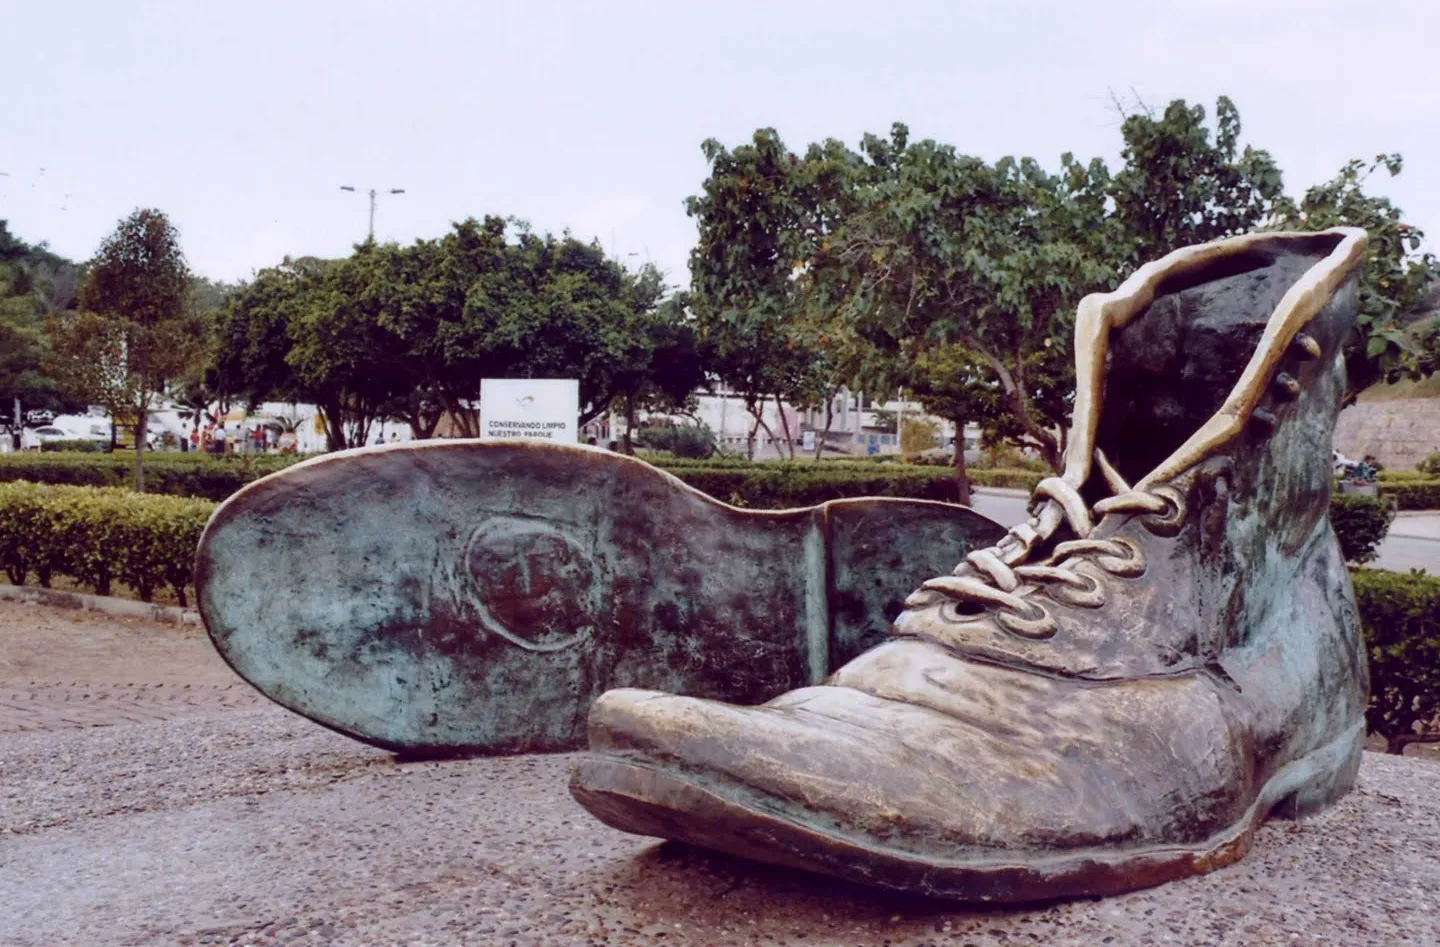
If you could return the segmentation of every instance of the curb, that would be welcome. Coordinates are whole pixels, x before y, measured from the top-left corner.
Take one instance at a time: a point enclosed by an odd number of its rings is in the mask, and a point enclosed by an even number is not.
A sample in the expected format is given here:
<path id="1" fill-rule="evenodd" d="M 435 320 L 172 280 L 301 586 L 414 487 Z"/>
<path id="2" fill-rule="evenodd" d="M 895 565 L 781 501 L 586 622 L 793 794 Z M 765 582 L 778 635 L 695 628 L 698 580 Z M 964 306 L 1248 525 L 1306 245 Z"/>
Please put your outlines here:
<path id="1" fill-rule="evenodd" d="M 1004 497 L 1024 498 L 1028 498 L 1032 495 L 1032 491 L 1016 488 L 1012 488 L 977 486 L 972 485 L 972 494 L 979 494 Z"/>
<path id="2" fill-rule="evenodd" d="M 35 587 L 0 584 L 0 600 L 96 612 L 117 617 L 136 618 L 157 622 L 181 625 L 197 625 L 201 622 L 196 609 L 141 602 L 109 596 L 103 596 Z"/>

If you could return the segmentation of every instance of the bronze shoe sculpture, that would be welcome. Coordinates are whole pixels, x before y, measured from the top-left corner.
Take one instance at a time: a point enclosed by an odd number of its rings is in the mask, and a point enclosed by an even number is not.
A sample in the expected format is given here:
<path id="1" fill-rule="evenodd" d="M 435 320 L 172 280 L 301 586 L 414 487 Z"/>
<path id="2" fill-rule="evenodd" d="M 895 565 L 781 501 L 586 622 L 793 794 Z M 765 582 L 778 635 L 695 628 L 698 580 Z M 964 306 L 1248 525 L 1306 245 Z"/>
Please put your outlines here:
<path id="1" fill-rule="evenodd" d="M 350 451 L 312 459 L 249 485 L 216 510 L 200 542 L 195 568 L 200 612 L 216 648 L 237 673 L 280 705 L 358 740 L 413 755 L 576 749 L 584 745 L 588 705 L 604 690 L 622 685 L 667 688 L 731 701 L 757 702 L 823 677 L 883 638 L 913 586 L 963 553 L 999 540 L 1004 528 L 966 507 L 917 500 L 857 499 L 786 511 L 741 510 L 716 501 L 650 465 L 609 451 L 536 442 L 451 440 Z"/>
<path id="2" fill-rule="evenodd" d="M 591 708 L 591 751 L 573 773 L 572 794 L 592 814 L 617 828 L 894 889 L 964 900 L 1020 901 L 1121 892 L 1219 868 L 1244 856 L 1256 826 L 1271 813 L 1300 816 L 1324 806 L 1351 788 L 1361 758 L 1367 678 L 1352 590 L 1328 516 L 1331 433 L 1346 386 L 1341 346 L 1353 327 L 1365 232 L 1339 229 L 1317 234 L 1255 234 L 1183 249 L 1140 269 L 1115 292 L 1085 298 L 1076 318 L 1077 395 L 1064 472 L 1038 485 L 1029 521 L 914 593 L 888 641 L 841 668 L 827 681 L 749 708 L 637 690 L 608 692 Z"/>

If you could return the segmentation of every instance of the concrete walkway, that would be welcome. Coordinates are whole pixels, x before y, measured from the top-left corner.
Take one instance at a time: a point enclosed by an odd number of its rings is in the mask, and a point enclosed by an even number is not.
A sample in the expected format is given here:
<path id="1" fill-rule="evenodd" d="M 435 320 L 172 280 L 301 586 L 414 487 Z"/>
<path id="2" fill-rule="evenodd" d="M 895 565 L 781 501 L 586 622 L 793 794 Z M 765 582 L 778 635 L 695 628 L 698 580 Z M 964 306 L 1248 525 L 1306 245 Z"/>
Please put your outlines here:
<path id="1" fill-rule="evenodd" d="M 1440 943 L 1440 764 L 1366 753 L 1358 790 L 1312 821 L 1264 825 L 1245 861 L 1210 875 L 1107 899 L 996 909 L 902 897 L 612 831 L 588 815 L 567 794 L 572 754 L 408 763 L 340 736 L 262 701 L 238 706 L 178 698 L 161 718 L 97 696 L 114 688 L 166 693 L 227 688 L 234 679 L 197 629 L 0 602 L 0 686 L 63 690 L 87 705 L 83 721 L 58 712 L 39 715 L 40 729 L 0 734 L 0 944 L 4 947 L 233 944 L 480 945 L 579 947 L 583 945 L 893 945 L 1113 945 L 1428 945 Z"/>
<path id="2" fill-rule="evenodd" d="M 1424 539 L 1440 542 L 1440 511 L 1425 510 L 1427 511 L 1403 511 L 1398 513 L 1389 534 L 1393 537 Z"/>
<path id="3" fill-rule="evenodd" d="M 225 944 L 722 945 L 1115 945 L 1434 945 L 1440 928 L 1440 764 L 1367 754 L 1358 790 L 1312 821 L 1265 825 L 1246 860 L 1213 874 L 1112 898 L 1012 909 L 987 909 L 902 897 L 612 831 L 571 801 L 566 788 L 574 754 L 405 764 L 272 707 L 83 731 L 0 736 L 0 946 Z"/>

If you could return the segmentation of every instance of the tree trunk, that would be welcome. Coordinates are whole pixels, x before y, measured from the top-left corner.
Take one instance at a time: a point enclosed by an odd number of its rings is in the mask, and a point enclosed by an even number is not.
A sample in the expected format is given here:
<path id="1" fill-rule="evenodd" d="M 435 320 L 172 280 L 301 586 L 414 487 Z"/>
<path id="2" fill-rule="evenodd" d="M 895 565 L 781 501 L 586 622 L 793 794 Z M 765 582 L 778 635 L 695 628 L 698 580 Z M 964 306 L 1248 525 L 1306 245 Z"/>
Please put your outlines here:
<path id="1" fill-rule="evenodd" d="M 775 395 L 775 399 L 778 413 L 784 438 L 788 459 L 794 460 L 795 454 L 794 442 L 790 432 L 785 412 L 785 406 L 779 395 Z"/>
<path id="2" fill-rule="evenodd" d="M 824 450 L 825 442 L 833 422 L 833 395 L 826 400 L 825 413 L 825 425 L 823 430 L 817 440 L 813 461 L 818 463 Z"/>
<path id="3" fill-rule="evenodd" d="M 634 456 L 633 433 L 636 423 L 636 407 L 634 394 L 626 395 L 625 403 L 626 407 L 626 430 L 623 440 L 623 452 L 629 456 Z"/>
<path id="4" fill-rule="evenodd" d="M 763 422 L 763 403 L 759 412 L 752 410 L 747 406 L 747 410 L 755 420 L 755 424 L 753 425 L 747 438 L 747 459 L 753 462 L 755 453 L 755 438 L 756 434 Z"/>
<path id="5" fill-rule="evenodd" d="M 337 403 L 331 402 L 318 405 L 326 430 L 327 448 L 331 451 L 345 450 L 347 446 L 341 411 Z"/>
<path id="6" fill-rule="evenodd" d="M 142 494 L 145 490 L 143 457 L 146 444 L 146 437 L 148 429 L 148 394 L 142 400 L 137 412 L 137 419 L 134 427 L 135 441 L 135 491 Z"/>
<path id="7" fill-rule="evenodd" d="M 965 458 L 965 418 L 956 417 L 950 419 L 955 428 L 954 463 L 954 470 L 957 493 L 957 503 L 968 506 L 972 504 L 972 493 Z"/>
<path id="8" fill-rule="evenodd" d="M 1028 397 L 1025 392 L 1023 381 L 1019 382 L 1003 362 L 972 336 L 968 336 L 962 341 L 990 365 L 1000 383 L 1011 414 L 1021 426 L 1025 433 L 1033 439 L 1046 462 L 1055 473 L 1063 472 L 1063 458 L 1055 437 L 1037 423 L 1030 413 Z"/>
<path id="9" fill-rule="evenodd" d="M 578 426 L 583 428 L 584 426 L 592 421 L 611 407 L 611 401 L 601 401 L 593 402 L 588 409 L 582 411 L 578 419 Z"/>

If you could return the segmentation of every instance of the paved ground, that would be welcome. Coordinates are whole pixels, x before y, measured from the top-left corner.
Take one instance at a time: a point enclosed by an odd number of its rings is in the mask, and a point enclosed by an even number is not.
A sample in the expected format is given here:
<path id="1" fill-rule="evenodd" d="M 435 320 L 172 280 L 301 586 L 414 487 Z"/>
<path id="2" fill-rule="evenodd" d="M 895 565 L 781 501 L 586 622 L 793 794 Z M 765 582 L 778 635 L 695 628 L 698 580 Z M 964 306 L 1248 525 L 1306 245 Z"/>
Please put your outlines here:
<path id="1" fill-rule="evenodd" d="M 1368 564 L 1374 567 L 1404 572 L 1415 568 L 1427 570 L 1431 575 L 1440 575 L 1440 511 L 1400 512 L 1380 547 L 1378 560 Z M 1025 517 L 1028 494 L 1022 491 L 980 488 L 974 492 L 973 505 L 978 512 L 1007 526 L 1021 522 Z"/>
<path id="2" fill-rule="evenodd" d="M 371 944 L 577 945 L 582 944 L 1089 945 L 1436 944 L 1440 936 L 1440 764 L 1367 754 L 1358 791 L 1315 820 L 1266 825 L 1245 862 L 1209 876 L 1110 899 L 989 912 L 892 896 L 613 832 L 588 817 L 566 794 L 569 754 L 405 764 L 261 702 L 228 707 L 192 696 L 226 688 L 230 674 L 194 630 L 0 603 L 0 687 L 39 693 L 87 691 L 97 707 L 123 708 L 122 691 L 190 693 L 159 720 L 117 710 L 104 725 L 81 729 L 57 710 L 42 731 L 0 733 L 0 945 Z M 16 686 L 17 676 L 73 681 L 58 687 Z"/>
<path id="3" fill-rule="evenodd" d="M 269 703 L 235 675 L 217 657 L 202 629 L 192 625 L 183 627 L 0 601 L 0 734 L 23 731 L 70 729 L 157 720 Z"/>

